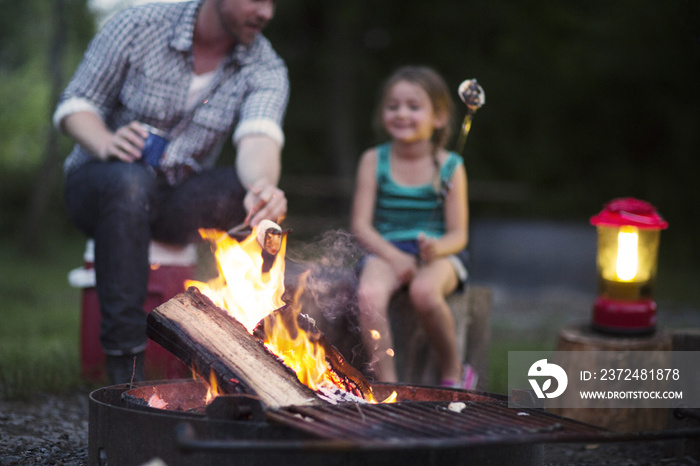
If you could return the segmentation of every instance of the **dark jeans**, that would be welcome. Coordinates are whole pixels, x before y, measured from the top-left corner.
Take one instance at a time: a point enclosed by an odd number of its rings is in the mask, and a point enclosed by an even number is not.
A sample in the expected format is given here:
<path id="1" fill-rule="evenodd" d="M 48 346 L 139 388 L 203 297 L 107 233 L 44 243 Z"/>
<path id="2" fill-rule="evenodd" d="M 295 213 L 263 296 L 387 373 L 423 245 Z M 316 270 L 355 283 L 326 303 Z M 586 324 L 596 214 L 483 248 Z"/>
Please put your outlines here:
<path id="1" fill-rule="evenodd" d="M 143 163 L 105 162 L 94 161 L 80 167 L 67 177 L 65 191 L 68 214 L 76 225 L 86 234 L 94 239 L 96 284 L 102 315 L 100 342 L 106 354 L 116 355 L 137 353 L 146 347 L 146 315 L 142 307 L 146 294 L 150 267 L 148 253 L 151 239 L 170 243 L 183 244 L 199 240 L 198 228 L 215 228 L 226 230 L 245 219 L 243 204 L 245 192 L 232 166 L 192 175 L 176 187 L 170 186 Z"/>

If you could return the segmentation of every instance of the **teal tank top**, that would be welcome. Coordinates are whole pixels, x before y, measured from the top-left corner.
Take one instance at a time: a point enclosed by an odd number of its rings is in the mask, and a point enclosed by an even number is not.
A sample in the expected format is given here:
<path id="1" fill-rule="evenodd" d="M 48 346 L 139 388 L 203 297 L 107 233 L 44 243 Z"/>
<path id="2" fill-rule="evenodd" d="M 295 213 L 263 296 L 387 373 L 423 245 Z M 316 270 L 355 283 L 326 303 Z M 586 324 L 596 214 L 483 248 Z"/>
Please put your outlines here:
<path id="1" fill-rule="evenodd" d="M 378 232 L 386 239 L 390 241 L 400 241 L 415 240 L 421 232 L 428 236 L 437 237 L 442 236 L 446 231 L 443 204 L 440 193 L 436 191 L 432 183 L 416 186 L 406 186 L 397 184 L 391 177 L 390 166 L 390 143 L 377 146 L 378 157 L 377 170 L 377 193 L 374 214 L 374 225 Z M 448 158 L 441 168 L 440 173 L 441 182 L 450 181 L 455 169 L 463 163 L 462 158 L 454 152 L 450 152 Z"/>

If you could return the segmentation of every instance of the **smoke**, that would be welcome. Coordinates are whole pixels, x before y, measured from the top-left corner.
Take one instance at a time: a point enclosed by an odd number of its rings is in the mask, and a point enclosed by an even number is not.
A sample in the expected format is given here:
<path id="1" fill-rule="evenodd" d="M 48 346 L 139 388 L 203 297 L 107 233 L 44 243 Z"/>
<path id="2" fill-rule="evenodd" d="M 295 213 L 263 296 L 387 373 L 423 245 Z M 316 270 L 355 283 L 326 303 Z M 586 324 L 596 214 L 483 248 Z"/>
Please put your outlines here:
<path id="1" fill-rule="evenodd" d="M 304 244 L 297 248 L 287 248 L 286 265 L 291 281 L 296 281 L 296 277 L 305 271 L 310 271 L 304 294 L 305 306 L 304 312 L 313 316 L 314 312 L 307 312 L 309 304 L 319 310 L 328 321 L 332 322 L 337 319 L 350 316 L 356 313 L 356 291 L 357 279 L 355 269 L 365 253 L 349 232 L 342 230 L 333 230 L 324 233 L 318 241 Z"/>
<path id="2" fill-rule="evenodd" d="M 349 232 L 341 230 L 332 230 L 326 232 L 317 239 L 309 243 L 288 245 L 285 256 L 286 272 L 285 286 L 286 292 L 293 293 L 299 286 L 299 278 L 304 272 L 309 272 L 300 302 L 302 313 L 312 318 L 326 338 L 354 367 L 361 368 L 366 366 L 366 355 L 361 342 L 357 303 L 357 267 L 366 253 Z"/>
<path id="3" fill-rule="evenodd" d="M 336 268 L 353 268 L 359 260 L 365 253 L 361 246 L 357 243 L 352 234 L 343 230 L 332 230 L 324 233 L 318 240 L 304 244 L 300 247 L 287 251 L 287 258 L 293 260 L 302 261 L 312 261 L 317 265 L 321 267 Z"/>

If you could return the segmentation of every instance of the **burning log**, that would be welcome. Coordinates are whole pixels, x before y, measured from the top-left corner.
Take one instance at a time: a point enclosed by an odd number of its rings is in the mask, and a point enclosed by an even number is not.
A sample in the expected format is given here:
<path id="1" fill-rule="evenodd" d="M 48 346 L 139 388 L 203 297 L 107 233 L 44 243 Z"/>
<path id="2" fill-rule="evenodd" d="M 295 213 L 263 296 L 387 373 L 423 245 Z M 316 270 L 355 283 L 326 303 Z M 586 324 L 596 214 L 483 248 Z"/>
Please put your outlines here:
<path id="1" fill-rule="evenodd" d="M 221 390 L 226 393 L 234 393 L 249 390 L 259 397 L 263 404 L 272 408 L 296 405 L 309 406 L 324 404 L 314 391 L 299 382 L 295 373 L 286 366 L 239 322 L 225 311 L 215 305 L 194 286 L 160 306 L 148 315 L 147 333 L 150 338 L 172 353 L 206 379 L 213 373 Z"/>
<path id="2" fill-rule="evenodd" d="M 243 392 L 257 394 L 268 407 L 313 403 L 310 398 L 337 404 L 344 401 L 375 402 L 372 390 L 362 374 L 344 360 L 339 351 L 330 344 L 310 319 L 301 313 L 301 301 L 307 274 L 299 276 L 299 286 L 292 299 L 284 299 L 284 267 L 285 233 L 277 224 L 261 222 L 257 231 L 241 240 L 230 237 L 230 233 L 208 230 L 201 231 L 203 237 L 213 242 L 220 276 L 208 283 L 190 282 L 194 287 L 159 307 L 147 321 L 149 337 L 189 365 L 205 379 L 213 377 L 211 383 L 221 387 L 224 393 Z"/>
<path id="3" fill-rule="evenodd" d="M 341 387 L 345 391 L 361 399 L 374 400 L 372 389 L 363 374 L 346 361 L 338 349 L 333 346 L 316 326 L 313 320 L 308 316 L 300 313 L 300 309 L 296 302 L 274 311 L 260 321 L 252 333 L 262 340 L 267 341 L 275 335 L 281 332 L 286 336 L 285 340 L 292 341 L 297 340 L 297 335 L 299 331 L 304 331 L 310 344 L 317 347 L 317 354 L 321 355 L 321 363 L 326 365 L 328 376 L 333 378 L 333 385 Z"/>

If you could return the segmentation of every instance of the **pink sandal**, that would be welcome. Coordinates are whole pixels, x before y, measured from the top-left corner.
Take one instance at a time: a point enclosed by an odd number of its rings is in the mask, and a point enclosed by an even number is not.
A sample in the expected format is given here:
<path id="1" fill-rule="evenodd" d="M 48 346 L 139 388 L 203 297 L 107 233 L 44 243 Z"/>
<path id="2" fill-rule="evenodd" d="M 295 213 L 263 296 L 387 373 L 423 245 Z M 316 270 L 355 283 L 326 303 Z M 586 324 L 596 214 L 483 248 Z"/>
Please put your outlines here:
<path id="1" fill-rule="evenodd" d="M 456 388 L 472 390 L 476 388 L 478 381 L 478 375 L 471 365 L 465 364 L 463 372 L 463 376 L 461 382 L 453 379 L 442 379 L 439 385 L 440 387 L 449 388 Z"/>
<path id="2" fill-rule="evenodd" d="M 462 385 L 462 387 L 469 390 L 473 390 L 477 387 L 478 381 L 479 376 L 478 375 L 471 365 L 467 364 L 464 367 Z"/>

